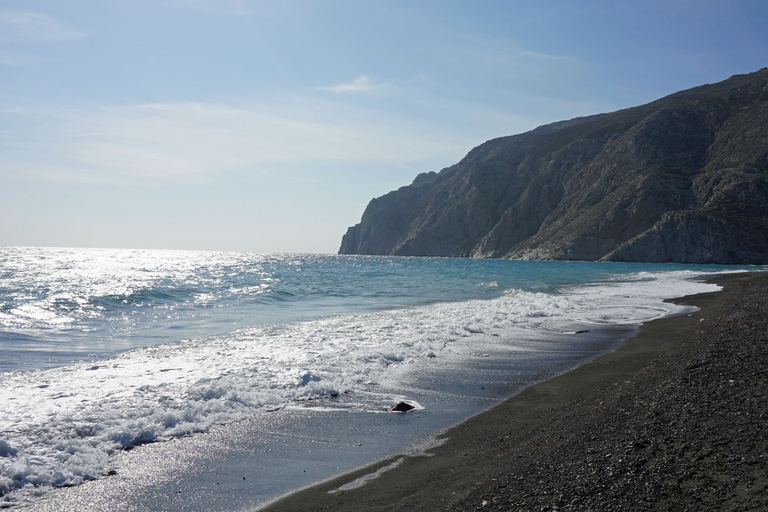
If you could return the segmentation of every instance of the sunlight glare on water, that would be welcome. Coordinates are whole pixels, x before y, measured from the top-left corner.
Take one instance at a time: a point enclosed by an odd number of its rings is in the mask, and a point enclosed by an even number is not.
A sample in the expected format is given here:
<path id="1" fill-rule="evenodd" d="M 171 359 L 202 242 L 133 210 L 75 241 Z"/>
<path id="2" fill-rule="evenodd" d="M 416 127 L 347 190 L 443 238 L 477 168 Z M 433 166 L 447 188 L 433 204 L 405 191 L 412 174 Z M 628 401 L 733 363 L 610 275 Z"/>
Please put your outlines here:
<path id="1" fill-rule="evenodd" d="M 526 355 L 545 367 L 553 357 L 585 358 L 600 348 L 582 344 L 585 337 L 568 337 L 578 327 L 624 326 L 684 310 L 661 299 L 716 289 L 689 279 L 725 268 L 576 262 L 526 262 L 481 260 L 118 250 L 0 248 L 0 493 L 8 503 L 21 489 L 75 484 L 105 473 L 110 455 L 122 449 L 197 432 L 267 410 L 283 409 L 296 401 L 356 393 L 355 407 L 367 412 L 382 410 L 376 390 L 413 372 L 454 364 L 490 352 Z"/>

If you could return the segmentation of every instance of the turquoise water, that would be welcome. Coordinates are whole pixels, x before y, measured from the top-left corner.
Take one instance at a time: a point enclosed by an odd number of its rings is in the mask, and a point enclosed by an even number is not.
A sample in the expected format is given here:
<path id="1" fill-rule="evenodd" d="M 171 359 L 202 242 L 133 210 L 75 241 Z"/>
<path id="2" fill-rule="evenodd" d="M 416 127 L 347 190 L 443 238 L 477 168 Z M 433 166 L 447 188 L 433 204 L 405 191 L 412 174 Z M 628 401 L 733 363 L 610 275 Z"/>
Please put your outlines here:
<path id="1" fill-rule="evenodd" d="M 497 298 L 511 289 L 555 294 L 561 287 L 606 282 L 642 272 L 697 271 L 709 272 L 720 268 L 706 266 L 573 262 L 550 262 L 433 258 L 356 257 L 352 256 L 78 249 L 0 248 L 0 371 L 34 369 L 59 366 L 120 351 L 222 333 L 257 324 L 294 322 L 347 313 L 393 309 L 435 303 Z"/>
<path id="2" fill-rule="evenodd" d="M 116 452 L 142 444 L 186 436 L 271 411 L 283 411 L 312 399 L 344 396 L 345 410 L 378 415 L 390 402 L 393 389 L 407 389 L 417 379 L 421 396 L 455 396 L 456 370 L 495 353 L 511 371 L 525 367 L 531 380 L 562 371 L 612 347 L 610 340 L 575 334 L 608 326 L 634 326 L 651 319 L 687 311 L 662 299 L 717 289 L 700 282 L 705 276 L 737 267 L 350 256 L 34 248 L 0 248 L 0 506 L 32 500 L 46 489 L 76 484 L 108 474 Z M 454 371 L 450 379 L 438 378 Z"/>

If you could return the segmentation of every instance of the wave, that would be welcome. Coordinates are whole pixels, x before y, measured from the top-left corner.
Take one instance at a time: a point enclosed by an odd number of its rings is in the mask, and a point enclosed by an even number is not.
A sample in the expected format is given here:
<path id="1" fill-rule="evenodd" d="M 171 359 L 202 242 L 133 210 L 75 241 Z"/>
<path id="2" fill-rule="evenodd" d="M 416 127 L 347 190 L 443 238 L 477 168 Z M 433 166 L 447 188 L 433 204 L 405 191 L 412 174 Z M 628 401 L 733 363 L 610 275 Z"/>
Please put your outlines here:
<path id="1" fill-rule="evenodd" d="M 109 472 L 111 454 L 141 444 L 204 431 L 213 425 L 230 422 L 263 412 L 283 408 L 294 402 L 372 389 L 376 383 L 414 369 L 483 352 L 485 347 L 503 345 L 510 350 L 540 351 L 544 359 L 548 353 L 575 349 L 570 346 L 521 335 L 521 330 L 543 332 L 573 332 L 573 324 L 635 324 L 653 318 L 687 310 L 683 307 L 661 302 L 663 298 L 717 289 L 712 286 L 682 280 L 692 274 L 680 273 L 648 280 L 642 275 L 634 282 L 605 283 L 598 286 L 562 287 L 558 294 L 512 290 L 495 299 L 447 303 L 370 313 L 347 314 L 297 323 L 252 326 L 222 335 L 134 350 L 104 359 L 36 372 L 12 371 L 1 375 L 0 418 L 0 493 L 12 501 L 19 490 L 77 484 Z M 359 406 L 366 410 L 380 410 L 382 405 L 361 399 Z"/>

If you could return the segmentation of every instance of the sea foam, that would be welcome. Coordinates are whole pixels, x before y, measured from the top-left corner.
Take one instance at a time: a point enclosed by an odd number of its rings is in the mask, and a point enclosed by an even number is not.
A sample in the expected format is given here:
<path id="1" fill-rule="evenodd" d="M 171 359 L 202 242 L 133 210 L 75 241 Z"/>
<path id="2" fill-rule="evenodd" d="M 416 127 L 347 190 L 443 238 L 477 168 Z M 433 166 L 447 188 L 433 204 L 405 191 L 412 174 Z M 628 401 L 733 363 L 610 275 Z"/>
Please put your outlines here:
<path id="1" fill-rule="evenodd" d="M 137 445 L 208 430 L 212 425 L 235 421 L 253 414 L 283 408 L 295 402 L 376 388 L 377 383 L 450 358 L 465 357 L 482 352 L 487 344 L 504 345 L 508 350 L 541 351 L 569 350 L 565 345 L 554 346 L 544 338 L 533 344 L 520 331 L 566 332 L 576 324 L 631 325 L 666 315 L 687 311 L 686 307 L 665 303 L 661 299 L 718 289 L 688 279 L 697 272 L 639 273 L 596 285 L 559 287 L 557 294 L 510 289 L 496 299 L 441 303 L 384 311 L 338 315 L 302 322 L 261 325 L 238 329 L 230 333 L 133 350 L 102 359 L 46 370 L 0 373 L 0 491 L 10 503 L 28 491 L 52 486 L 73 485 L 109 472 L 111 454 Z M 379 411 L 384 405 L 361 399 L 360 407 Z"/>

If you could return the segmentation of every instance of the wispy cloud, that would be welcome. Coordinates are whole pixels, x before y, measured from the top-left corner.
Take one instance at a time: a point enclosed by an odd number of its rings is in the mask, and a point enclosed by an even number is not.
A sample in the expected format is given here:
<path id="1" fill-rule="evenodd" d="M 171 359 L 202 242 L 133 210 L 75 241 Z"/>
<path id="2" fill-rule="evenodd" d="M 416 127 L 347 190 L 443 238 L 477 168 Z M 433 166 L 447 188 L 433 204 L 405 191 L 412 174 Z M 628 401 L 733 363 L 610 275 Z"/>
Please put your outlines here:
<path id="1" fill-rule="evenodd" d="M 310 175 L 318 168 L 332 168 L 339 165 L 412 165 L 435 160 L 448 164 L 457 159 L 456 148 L 466 146 L 461 140 L 465 135 L 450 129 L 409 122 L 405 131 L 403 119 L 383 112 L 367 110 L 311 95 L 263 99 L 256 103 L 222 104 L 195 102 L 154 104 L 88 109 L 5 110 L 6 125 L 16 127 L 0 133 L 0 176 L 55 181 L 104 183 L 133 186 L 160 185 L 166 183 L 206 183 L 218 180 L 230 173 L 256 173 L 290 169 Z"/>
<path id="2" fill-rule="evenodd" d="M 45 43 L 81 39 L 88 35 L 64 23 L 41 13 L 25 11 L 0 11 L 0 43 Z"/>
<path id="3" fill-rule="evenodd" d="M 452 61 L 461 62 L 462 66 L 479 68 L 485 71 L 527 73 L 533 75 L 537 75 L 554 72 L 559 73 L 565 68 L 574 69 L 583 65 L 579 58 L 571 55 L 550 53 L 541 51 L 534 51 L 521 45 L 513 39 L 470 31 L 457 37 L 446 38 L 447 43 L 436 49 L 436 53 Z"/>
<path id="4" fill-rule="evenodd" d="M 370 92 L 387 86 L 389 83 L 376 83 L 370 76 L 362 75 L 350 82 L 342 83 L 329 87 L 322 87 L 321 90 L 338 94 L 353 94 Z"/>
<path id="5" fill-rule="evenodd" d="M 164 5 L 176 9 L 188 9 L 210 13 L 214 13 L 228 15 L 234 15 L 240 18 L 253 28 L 254 24 L 250 11 L 244 6 L 241 0 L 161 0 L 159 5 Z"/>
<path id="6" fill-rule="evenodd" d="M 22 66 L 25 61 L 25 59 L 17 54 L 13 53 L 6 52 L 0 51 L 0 65 L 16 67 Z"/>

